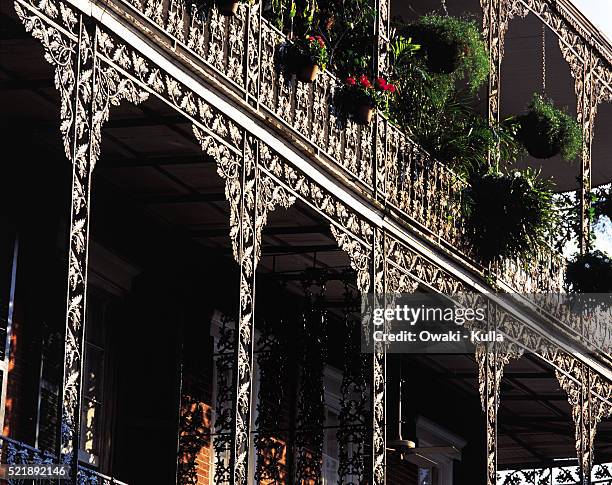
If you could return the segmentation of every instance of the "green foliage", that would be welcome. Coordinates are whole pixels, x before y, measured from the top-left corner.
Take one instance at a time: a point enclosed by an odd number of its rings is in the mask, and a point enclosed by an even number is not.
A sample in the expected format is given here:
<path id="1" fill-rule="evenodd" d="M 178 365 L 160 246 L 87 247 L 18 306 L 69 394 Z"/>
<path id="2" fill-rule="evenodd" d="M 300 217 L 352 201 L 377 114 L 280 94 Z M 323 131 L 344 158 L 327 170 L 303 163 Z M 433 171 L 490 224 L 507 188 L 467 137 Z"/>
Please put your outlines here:
<path id="1" fill-rule="evenodd" d="M 270 9 L 267 13 L 268 17 L 277 28 L 282 31 L 294 31 L 298 36 L 302 36 L 306 33 L 311 30 L 312 25 L 318 11 L 318 4 L 317 0 L 271 0 Z"/>
<path id="2" fill-rule="evenodd" d="M 403 31 L 404 36 L 412 37 L 415 42 L 421 46 L 418 55 L 423 61 L 428 71 L 432 74 L 451 77 L 454 82 L 464 78 L 472 91 L 476 91 L 486 79 L 489 71 L 489 62 L 488 53 L 478 25 L 474 21 L 450 16 L 441 16 L 433 14 L 423 16 L 418 22 L 405 27 Z"/>
<path id="3" fill-rule="evenodd" d="M 551 227 L 555 226 L 556 218 L 553 206 L 553 196 L 550 181 L 544 179 L 535 171 L 529 169 L 519 172 L 507 173 L 495 170 L 489 170 L 485 172 L 473 172 L 470 177 L 470 184 L 463 192 L 462 208 L 465 219 L 467 235 L 478 255 L 486 262 L 506 258 L 535 254 L 538 249 L 547 245 Z"/>
<path id="4" fill-rule="evenodd" d="M 377 14 L 372 0 L 319 0 L 319 9 L 312 28 L 317 30 L 326 38 L 330 51 L 330 63 L 338 75 L 343 78 L 351 74 L 371 72 L 372 64 L 372 53 L 375 40 L 373 34 L 373 27 Z"/>
<path id="5" fill-rule="evenodd" d="M 390 63 L 392 66 L 401 64 L 410 61 L 414 53 L 421 49 L 421 45 L 413 43 L 412 38 L 399 35 L 397 35 L 390 41 L 389 48 L 391 54 Z"/>
<path id="6" fill-rule="evenodd" d="M 566 286 L 572 291 L 576 293 L 612 293 L 612 260 L 604 253 L 596 249 L 590 253 L 582 255 L 578 255 L 572 260 L 568 264 L 566 272 Z"/>
<path id="7" fill-rule="evenodd" d="M 487 162 L 487 150 L 495 148 L 497 139 L 502 142 L 502 149 L 513 147 L 511 159 L 517 151 L 517 144 L 513 141 L 514 128 L 510 126 L 490 127 L 488 121 L 473 109 L 475 89 L 482 83 L 488 71 L 488 56 L 475 24 L 466 20 L 434 16 L 425 16 L 416 24 L 397 28 L 405 34 L 397 34 L 391 42 L 391 75 L 402 94 L 390 106 L 391 117 L 398 123 L 411 131 L 415 139 L 434 157 L 460 171 L 464 171 Z M 468 49 L 461 48 L 458 58 L 462 67 L 447 73 L 433 72 L 428 62 L 436 53 L 432 46 L 442 38 L 445 46 L 440 56 L 453 50 L 445 43 L 447 39 L 456 39 L 462 31 L 475 47 Z M 460 89 L 460 80 L 464 75 L 463 69 L 475 63 L 474 57 L 484 60 L 482 73 L 475 69 L 476 75 L 466 89 Z M 402 49 L 405 39 L 409 39 L 411 45 L 419 45 L 418 49 Z M 453 40 L 455 46 L 460 45 Z"/>
<path id="8" fill-rule="evenodd" d="M 452 85 L 430 84 L 427 73 L 420 69 L 418 63 L 413 63 L 408 66 L 410 77 L 404 74 L 399 76 L 399 90 L 401 95 L 393 100 L 390 109 L 392 116 L 397 122 L 411 131 L 414 137 L 432 156 L 454 168 L 457 172 L 465 172 L 487 164 L 489 150 L 494 150 L 498 141 L 502 160 L 513 160 L 520 151 L 521 146 L 516 140 L 516 125 L 505 123 L 498 126 L 491 126 L 483 115 L 475 111 L 471 94 L 465 91 L 457 92 Z"/>
<path id="9" fill-rule="evenodd" d="M 573 160 L 580 154 L 582 143 L 582 131 L 576 120 L 563 111 L 555 107 L 553 102 L 535 93 L 526 114 L 516 117 L 520 126 L 519 137 L 530 154 L 537 158 L 548 158 L 560 152 L 563 158 L 567 160 Z"/>

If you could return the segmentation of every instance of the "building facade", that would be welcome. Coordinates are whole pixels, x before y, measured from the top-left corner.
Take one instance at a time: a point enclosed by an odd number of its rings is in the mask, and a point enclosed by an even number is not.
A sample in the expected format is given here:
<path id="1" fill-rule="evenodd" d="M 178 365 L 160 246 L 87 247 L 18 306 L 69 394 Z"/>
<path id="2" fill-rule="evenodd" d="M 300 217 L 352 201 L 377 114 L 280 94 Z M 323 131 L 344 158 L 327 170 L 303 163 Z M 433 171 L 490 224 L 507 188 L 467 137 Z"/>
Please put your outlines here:
<path id="1" fill-rule="evenodd" d="M 66 463 L 73 483 L 162 484 L 398 483 L 407 484 L 612 484 L 612 382 L 610 313 L 587 319 L 569 316 L 551 295 L 563 294 L 564 257 L 551 250 L 532 260 L 482 265 L 466 246 L 459 205 L 464 182 L 381 114 L 364 127 L 342 118 L 332 103 L 338 80 L 327 70 L 312 84 L 301 83 L 278 68 L 277 47 L 288 39 L 266 19 L 267 4 L 241 4 L 234 18 L 176 0 L 3 0 L 2 82 L 6 140 L 2 273 L 2 463 Z M 581 202 L 580 248 L 590 237 L 589 195 L 592 188 L 592 157 L 597 111 L 612 100 L 612 50 L 608 41 L 566 0 L 480 0 L 490 66 L 486 108 L 490 121 L 499 120 L 505 35 L 526 15 L 547 26 L 572 77 L 578 119 L 584 135 L 577 195 Z M 418 292 L 437 295 L 475 294 L 485 299 L 504 342 L 478 346 L 473 355 L 397 356 L 378 343 L 370 354 L 360 352 L 360 295 L 372 294 L 378 303 L 392 294 Z M 374 25 L 376 70 L 385 73 L 393 4 L 377 0 Z"/>

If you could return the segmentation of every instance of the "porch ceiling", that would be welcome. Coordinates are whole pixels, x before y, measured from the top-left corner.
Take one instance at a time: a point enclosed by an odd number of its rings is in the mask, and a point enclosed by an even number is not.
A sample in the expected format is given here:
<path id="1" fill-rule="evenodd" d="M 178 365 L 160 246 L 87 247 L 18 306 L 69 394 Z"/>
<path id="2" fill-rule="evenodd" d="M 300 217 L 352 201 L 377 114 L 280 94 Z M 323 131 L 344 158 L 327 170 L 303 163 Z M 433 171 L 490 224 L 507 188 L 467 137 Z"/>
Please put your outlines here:
<path id="1" fill-rule="evenodd" d="M 498 463 L 500 469 L 537 467 L 575 465 L 574 429 L 566 392 L 561 389 L 552 368 L 537 358 L 527 354 L 517 361 L 513 361 L 505 368 L 500 393 L 500 407 L 498 413 Z M 404 356 L 405 368 L 411 367 L 409 375 L 418 375 L 420 368 L 433 373 L 431 380 L 437 383 L 443 383 L 461 391 L 470 400 L 479 400 L 477 365 L 473 355 L 457 354 L 453 355 L 431 354 Z M 599 425 L 595 445 L 595 463 L 612 461 L 612 420 L 608 419 Z M 441 385 L 435 385 L 426 389 L 437 399 L 445 401 L 446 397 L 440 394 Z M 404 399 L 412 400 L 417 389 L 410 385 Z M 457 413 L 451 403 L 447 403 L 449 414 Z M 559 461 L 568 458 L 574 461 Z M 462 420 L 458 414 L 455 419 Z"/>

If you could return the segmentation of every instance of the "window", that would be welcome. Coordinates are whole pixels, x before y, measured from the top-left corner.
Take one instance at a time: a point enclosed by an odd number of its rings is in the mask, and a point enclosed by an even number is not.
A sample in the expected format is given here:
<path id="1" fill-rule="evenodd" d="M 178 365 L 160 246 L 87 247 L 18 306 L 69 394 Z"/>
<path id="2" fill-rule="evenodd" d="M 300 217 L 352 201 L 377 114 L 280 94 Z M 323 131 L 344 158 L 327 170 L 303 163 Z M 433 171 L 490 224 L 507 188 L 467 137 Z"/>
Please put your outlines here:
<path id="1" fill-rule="evenodd" d="M 112 302 L 112 297 L 90 290 L 88 297 L 87 320 L 85 332 L 85 355 L 83 373 L 80 450 L 79 459 L 95 467 L 99 466 L 102 441 L 102 423 L 105 400 L 104 385 L 105 387 L 106 339 L 107 328 L 109 317 L 109 308 Z"/>
<path id="2" fill-rule="evenodd" d="M 438 485 L 437 474 L 435 468 L 419 468 L 418 473 L 418 485 Z"/>

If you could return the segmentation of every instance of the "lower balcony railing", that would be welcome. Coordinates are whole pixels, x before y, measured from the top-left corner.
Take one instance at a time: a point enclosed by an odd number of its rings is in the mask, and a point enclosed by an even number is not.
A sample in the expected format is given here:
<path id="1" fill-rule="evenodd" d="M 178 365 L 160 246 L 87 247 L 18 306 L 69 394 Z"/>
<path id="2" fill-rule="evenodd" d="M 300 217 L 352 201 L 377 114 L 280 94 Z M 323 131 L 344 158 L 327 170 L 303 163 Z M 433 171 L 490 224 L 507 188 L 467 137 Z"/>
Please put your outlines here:
<path id="1" fill-rule="evenodd" d="M 579 485 L 582 483 L 578 466 L 566 466 L 562 467 L 531 469 L 513 470 L 499 471 L 497 477 L 497 485 Z M 612 463 L 607 463 L 593 466 L 590 483 L 594 485 L 612 485 Z"/>
<path id="2" fill-rule="evenodd" d="M 53 454 L 43 451 L 31 446 L 4 436 L 0 436 L 0 463 L 12 465 L 39 464 L 59 464 L 59 458 Z M 105 475 L 97 471 L 82 464 L 79 464 L 79 470 L 78 485 L 129 485 L 126 483 Z M 26 480 L 20 479 L 18 480 L 0 480 L 0 483 L 5 483 L 8 485 L 50 485 L 58 483 L 58 480 L 42 479 L 38 479 Z"/>

